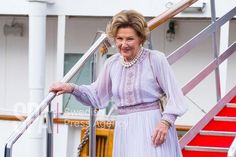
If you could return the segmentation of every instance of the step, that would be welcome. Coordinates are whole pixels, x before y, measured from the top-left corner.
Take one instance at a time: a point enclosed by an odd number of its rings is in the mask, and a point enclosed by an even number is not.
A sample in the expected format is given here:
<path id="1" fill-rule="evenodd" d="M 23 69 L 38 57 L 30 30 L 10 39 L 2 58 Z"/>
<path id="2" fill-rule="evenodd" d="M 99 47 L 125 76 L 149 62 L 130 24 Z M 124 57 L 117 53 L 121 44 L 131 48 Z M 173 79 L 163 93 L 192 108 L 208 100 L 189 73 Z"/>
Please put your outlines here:
<path id="1" fill-rule="evenodd" d="M 227 105 L 215 116 L 225 116 L 232 117 L 236 117 L 236 108 L 232 107 L 233 108 L 229 107 L 227 107 L 230 106 L 229 104 L 228 106 Z M 235 106 L 236 105 L 232 105 L 231 106 Z"/>
<path id="2" fill-rule="evenodd" d="M 227 108 L 236 108 L 236 103 L 228 103 L 226 104 Z"/>
<path id="3" fill-rule="evenodd" d="M 233 136 L 223 136 L 207 135 L 200 135 L 200 133 L 194 137 L 188 144 L 188 146 L 196 146 L 213 147 L 224 147 L 229 148 L 231 145 L 235 137 Z"/>
<path id="4" fill-rule="evenodd" d="M 229 121 L 236 122 L 236 117 L 232 117 L 222 116 L 214 116 L 214 120 L 217 121 Z"/>
<path id="5" fill-rule="evenodd" d="M 185 146 L 184 149 L 190 151 L 195 151 L 210 152 L 228 152 L 229 148 L 223 147 L 213 147 L 199 146 Z"/>
<path id="6" fill-rule="evenodd" d="M 236 126 L 236 122 L 232 121 L 215 121 L 214 119 L 210 121 L 202 130 L 217 131 L 221 131 L 232 132 L 236 132 L 236 127 L 232 127 L 232 126 Z"/>
<path id="7" fill-rule="evenodd" d="M 184 157 L 227 157 L 227 153 L 225 152 L 209 152 L 195 151 L 190 151 L 182 149 L 184 150 L 182 150 L 183 156 Z"/>
<path id="8" fill-rule="evenodd" d="M 236 136 L 236 132 L 232 132 L 220 131 L 204 130 L 201 130 L 200 133 L 200 135 L 205 135 L 220 136 Z"/>

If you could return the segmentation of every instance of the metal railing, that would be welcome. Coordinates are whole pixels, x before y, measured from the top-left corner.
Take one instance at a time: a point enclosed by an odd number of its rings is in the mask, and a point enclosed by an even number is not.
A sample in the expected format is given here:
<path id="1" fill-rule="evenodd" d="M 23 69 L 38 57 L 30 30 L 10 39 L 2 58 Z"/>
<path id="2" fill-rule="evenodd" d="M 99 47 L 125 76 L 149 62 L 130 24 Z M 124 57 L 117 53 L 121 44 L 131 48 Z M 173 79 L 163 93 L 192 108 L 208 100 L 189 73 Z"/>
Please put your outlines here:
<path id="1" fill-rule="evenodd" d="M 12 148 L 14 144 L 28 128 L 36 119 L 38 117 L 39 117 L 44 110 L 47 106 L 50 106 L 50 102 L 55 98 L 56 94 L 52 92 L 50 92 L 47 96 L 39 105 L 27 118 L 12 134 L 9 138 L 6 145 L 5 146 L 5 157 L 12 157 Z M 61 81 L 62 82 L 69 82 L 76 73 L 79 72 L 88 59 L 94 54 L 101 44 L 107 40 L 107 35 L 103 33 L 97 40 L 82 57 L 72 68 L 64 77 Z M 48 157 L 50 157 L 53 155 L 50 155 L 52 150 L 49 150 L 48 151 Z M 49 121 L 52 123 L 52 117 L 52 116 L 49 117 L 51 118 Z M 50 136 L 53 136 L 53 134 L 50 134 Z M 52 139 L 52 137 L 49 137 L 49 139 Z M 48 146 L 51 148 L 52 149 L 52 146 Z M 52 144 L 52 141 L 49 142 Z"/>
<path id="2" fill-rule="evenodd" d="M 235 7 L 223 16 L 218 19 L 213 23 L 208 26 L 196 35 L 195 36 L 180 47 L 177 49 L 166 58 L 168 58 L 168 62 L 171 64 L 175 63 L 175 62 L 188 53 L 202 41 L 217 31 L 220 27 L 233 18 L 236 14 L 236 7 Z M 205 69 L 196 76 L 189 82 L 183 87 L 183 91 L 184 95 L 188 93 L 190 91 L 201 81 L 213 70 L 217 69 L 219 65 L 219 61 L 220 63 L 222 62 L 226 59 L 225 56 L 227 53 L 223 54 L 219 57 L 220 56 L 215 56 L 215 59 Z M 230 48 L 230 49 L 234 49 L 236 45 L 232 45 Z M 219 96 L 217 93 L 217 97 L 219 101 L 218 95 Z M 218 77 L 217 74 L 216 77 Z M 219 85 L 220 84 L 216 85 L 219 86 Z M 230 55 L 232 54 L 227 54 Z"/>
<path id="3" fill-rule="evenodd" d="M 211 24 L 195 36 L 179 48 L 172 53 L 172 54 L 168 56 L 168 60 L 170 64 L 172 64 L 186 54 L 201 41 L 215 32 L 224 24 L 233 18 L 236 14 L 236 7 L 235 7 L 223 16 L 215 21 L 215 22 Z M 188 93 L 190 91 L 196 86 L 213 71 L 217 68 L 218 68 L 220 64 L 232 55 L 236 50 L 236 40 L 234 43 L 229 46 L 227 50 L 226 50 L 219 56 L 215 56 L 216 58 L 211 62 L 201 71 L 186 84 L 182 89 L 184 95 Z M 214 108 L 204 116 L 204 118 L 199 121 L 180 141 L 180 147 L 183 149 L 185 145 L 191 141 L 199 132 L 213 117 L 216 113 L 217 113 L 225 106 L 226 102 L 230 101 L 235 95 L 236 89 L 236 85 L 228 94 L 218 101 Z M 228 155 L 232 154 L 236 154 L 236 142 L 233 142 L 229 150 Z"/>
<path id="4" fill-rule="evenodd" d="M 207 26 L 207 27 L 197 34 L 191 39 L 185 43 L 168 56 L 168 62 L 171 64 L 175 63 L 178 60 L 192 50 L 195 46 L 203 40 L 210 36 L 214 32 L 218 29 L 228 21 L 232 19 L 235 16 L 236 12 L 236 7 L 235 7 L 226 14 L 219 18 L 213 23 Z"/>
<path id="5" fill-rule="evenodd" d="M 205 115 L 204 119 L 200 120 L 184 137 L 180 140 L 180 147 L 182 148 L 193 139 L 194 136 L 199 133 L 200 130 L 212 119 L 214 115 L 220 111 L 228 101 L 229 101 L 235 96 L 236 90 L 236 85 L 227 95 L 218 101 L 213 110 L 209 112 Z M 236 42 L 234 42 L 227 50 L 216 59 L 213 61 L 198 74 L 188 83 L 182 88 L 184 94 L 188 93 L 191 89 L 192 89 L 199 83 L 207 76 L 217 67 L 226 59 L 235 52 L 236 52 Z"/>
<path id="6" fill-rule="evenodd" d="M 173 53 L 168 56 L 168 60 L 170 64 L 172 64 L 188 53 L 200 42 L 205 39 L 211 35 L 215 32 L 224 24 L 233 18 L 236 14 L 236 7 L 235 7 L 226 14 L 208 26 L 180 47 L 173 52 Z M 182 90 L 185 96 L 188 92 L 189 92 L 196 86 L 214 70 L 225 60 L 236 51 L 236 42 L 234 42 L 228 49 L 219 56 L 217 57 L 210 63 L 200 72 L 187 83 L 182 89 Z M 196 125 L 180 140 L 180 145 L 182 149 L 186 144 L 190 142 L 195 135 L 203 128 L 204 124 L 207 124 L 214 114 L 220 110 L 223 106 L 221 105 L 224 104 L 228 101 L 234 96 L 236 91 L 236 87 L 234 87 L 229 94 L 220 100 L 218 102 L 215 109 L 207 114 L 200 122 Z M 230 148 L 229 154 L 230 152 L 230 154 L 234 153 L 235 155 L 236 151 L 236 142 L 233 142 Z"/>
<path id="7" fill-rule="evenodd" d="M 167 21 L 171 18 L 173 17 L 184 10 L 185 9 L 194 3 L 198 1 L 199 0 L 183 0 L 174 5 L 169 9 L 164 12 L 158 16 L 154 18 L 148 22 L 148 26 L 150 31 L 154 30 L 156 28 Z"/>

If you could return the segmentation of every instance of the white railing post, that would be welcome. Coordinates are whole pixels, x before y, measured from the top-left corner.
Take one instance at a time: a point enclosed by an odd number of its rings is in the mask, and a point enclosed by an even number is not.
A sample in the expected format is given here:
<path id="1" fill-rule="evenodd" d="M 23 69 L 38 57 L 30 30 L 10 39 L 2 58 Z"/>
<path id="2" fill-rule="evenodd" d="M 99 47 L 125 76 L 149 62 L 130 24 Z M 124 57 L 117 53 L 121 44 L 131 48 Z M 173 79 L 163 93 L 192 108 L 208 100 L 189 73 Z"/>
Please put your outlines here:
<path id="1" fill-rule="evenodd" d="M 220 74 L 219 68 L 218 66 L 215 70 L 215 74 L 216 88 L 217 101 L 219 101 L 221 98 L 221 89 Z M 214 53 L 214 57 L 217 58 L 218 58 L 219 54 L 219 52 L 217 48 L 217 42 L 216 35 L 217 29 L 215 26 L 215 29 L 212 34 L 212 45 Z M 211 22 L 214 23 L 216 22 L 216 18 L 215 5 L 215 0 L 211 0 Z"/>
<path id="2" fill-rule="evenodd" d="M 236 157 L 236 138 L 235 138 L 229 149 L 228 154 L 227 156 L 230 157 Z"/>

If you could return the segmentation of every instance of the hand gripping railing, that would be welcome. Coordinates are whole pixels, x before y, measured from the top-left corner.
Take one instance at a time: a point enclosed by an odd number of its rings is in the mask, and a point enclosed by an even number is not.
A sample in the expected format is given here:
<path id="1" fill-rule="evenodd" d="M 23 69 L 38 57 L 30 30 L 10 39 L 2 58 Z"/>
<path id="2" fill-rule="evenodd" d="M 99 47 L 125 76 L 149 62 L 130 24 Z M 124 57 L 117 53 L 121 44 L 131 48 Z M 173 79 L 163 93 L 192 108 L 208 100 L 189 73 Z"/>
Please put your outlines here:
<path id="1" fill-rule="evenodd" d="M 28 128 L 35 120 L 36 118 L 40 116 L 43 110 L 48 106 L 50 106 L 50 102 L 55 98 L 56 94 L 52 92 L 50 92 L 47 96 L 39 105 L 27 118 L 12 134 L 9 138 L 5 146 L 5 157 L 12 157 L 12 148 L 14 144 Z M 90 57 L 91 56 L 95 53 L 98 48 L 102 43 L 107 41 L 107 35 L 104 33 L 103 33 L 82 57 L 72 68 L 64 77 L 61 81 L 62 82 L 69 82 L 74 75 L 81 70 L 82 67 Z M 48 121 L 52 121 L 52 118 L 51 120 Z"/>

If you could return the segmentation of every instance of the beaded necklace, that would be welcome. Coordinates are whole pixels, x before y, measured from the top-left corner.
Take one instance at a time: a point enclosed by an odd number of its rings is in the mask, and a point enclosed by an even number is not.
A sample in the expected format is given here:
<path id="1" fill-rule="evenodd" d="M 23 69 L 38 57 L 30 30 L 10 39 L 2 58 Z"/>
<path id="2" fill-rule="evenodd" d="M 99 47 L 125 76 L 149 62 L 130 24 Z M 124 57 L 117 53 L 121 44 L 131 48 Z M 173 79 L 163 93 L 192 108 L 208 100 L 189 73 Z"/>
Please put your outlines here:
<path id="1" fill-rule="evenodd" d="M 141 48 L 137 55 L 134 57 L 134 59 L 128 62 L 126 61 L 125 60 L 123 56 L 121 56 L 121 64 L 126 68 L 128 68 L 134 65 L 138 60 L 142 54 L 143 52 L 143 48 Z"/>

